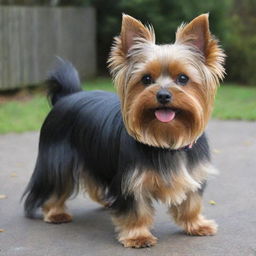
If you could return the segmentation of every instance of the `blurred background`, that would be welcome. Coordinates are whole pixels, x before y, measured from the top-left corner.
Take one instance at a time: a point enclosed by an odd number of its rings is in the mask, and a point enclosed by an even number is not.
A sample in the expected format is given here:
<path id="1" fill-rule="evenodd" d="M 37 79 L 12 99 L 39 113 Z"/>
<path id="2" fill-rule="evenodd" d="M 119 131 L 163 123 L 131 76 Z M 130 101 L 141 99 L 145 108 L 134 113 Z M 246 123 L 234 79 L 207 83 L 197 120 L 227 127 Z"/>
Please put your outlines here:
<path id="1" fill-rule="evenodd" d="M 80 73 L 85 90 L 100 89 L 114 91 L 108 72 L 106 63 L 111 45 L 113 36 L 118 35 L 120 31 L 121 16 L 123 12 L 133 16 L 145 23 L 149 23 L 154 26 L 158 43 L 174 43 L 176 29 L 183 21 L 188 22 L 201 13 L 210 12 L 210 30 L 220 41 L 228 57 L 226 63 L 226 78 L 219 90 L 216 101 L 213 117 L 221 119 L 233 119 L 256 120 L 256 57 L 256 0 L 178 0 L 70 0 L 0 0 L 0 133 L 15 132 L 21 132 L 29 130 L 38 130 L 49 109 L 44 93 L 45 88 L 42 83 L 56 55 L 67 59 L 74 63 Z"/>

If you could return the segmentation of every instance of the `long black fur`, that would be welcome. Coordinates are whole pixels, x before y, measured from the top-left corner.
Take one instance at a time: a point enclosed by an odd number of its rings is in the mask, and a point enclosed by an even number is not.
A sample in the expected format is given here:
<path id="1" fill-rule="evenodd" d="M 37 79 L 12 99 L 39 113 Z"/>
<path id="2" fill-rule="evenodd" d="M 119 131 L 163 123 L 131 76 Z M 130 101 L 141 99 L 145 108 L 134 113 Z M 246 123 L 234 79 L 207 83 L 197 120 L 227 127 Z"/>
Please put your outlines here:
<path id="1" fill-rule="evenodd" d="M 77 190 L 81 172 L 88 172 L 103 189 L 107 191 L 106 199 L 112 201 L 112 208 L 120 213 L 134 209 L 135 201 L 133 195 L 124 196 L 121 191 L 121 183 L 123 178 L 128 172 L 132 172 L 135 168 L 142 171 L 146 169 L 153 170 L 166 176 L 171 171 L 177 171 L 178 158 L 182 157 L 190 170 L 202 161 L 208 162 L 210 158 L 208 144 L 204 133 L 198 140 L 191 150 L 171 150 L 153 147 L 140 143 L 128 134 L 124 125 L 120 109 L 120 102 L 116 94 L 102 91 L 96 91 L 86 92 L 81 90 L 78 84 L 77 72 L 73 66 L 66 62 L 61 62 L 60 66 L 53 72 L 49 80 L 58 87 L 50 91 L 53 106 L 44 123 L 41 130 L 38 156 L 34 172 L 25 192 L 25 212 L 27 217 L 32 217 L 35 210 L 44 204 L 49 197 L 54 194 L 60 196 L 65 193 L 71 194 Z"/>
<path id="2" fill-rule="evenodd" d="M 58 100 L 59 99 L 70 94 L 72 94 L 81 91 L 80 80 L 79 76 L 77 71 L 72 64 L 72 63 L 65 61 L 62 59 L 58 57 L 58 58 L 55 64 L 55 68 L 51 71 L 49 72 L 47 81 L 48 87 L 48 97 L 52 105 L 54 105 Z"/>

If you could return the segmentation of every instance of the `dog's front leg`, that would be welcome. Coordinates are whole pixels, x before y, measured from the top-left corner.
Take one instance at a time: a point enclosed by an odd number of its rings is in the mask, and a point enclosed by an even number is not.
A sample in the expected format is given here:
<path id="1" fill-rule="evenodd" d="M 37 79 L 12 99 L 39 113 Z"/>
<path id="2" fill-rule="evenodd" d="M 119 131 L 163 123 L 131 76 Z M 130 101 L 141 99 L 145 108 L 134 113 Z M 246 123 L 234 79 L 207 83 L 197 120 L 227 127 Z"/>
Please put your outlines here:
<path id="1" fill-rule="evenodd" d="M 201 214 L 202 208 L 202 195 L 198 191 L 196 192 L 192 192 L 187 195 L 187 199 L 183 201 L 180 205 L 170 207 L 170 212 L 174 218 L 177 224 L 183 227 L 187 234 L 192 235 L 205 236 L 210 235 L 214 235 L 217 231 L 217 227 L 216 223 L 212 220 L 208 220 Z"/>
<path id="2" fill-rule="evenodd" d="M 124 247 L 141 248 L 146 247 L 150 247 L 156 244 L 157 238 L 152 235 L 150 231 L 151 226 L 153 221 L 153 213 L 154 211 L 150 201 L 142 197 L 138 198 L 131 196 L 126 198 L 122 198 L 118 199 L 115 205 L 112 217 L 114 223 L 118 234 L 118 240 Z"/>

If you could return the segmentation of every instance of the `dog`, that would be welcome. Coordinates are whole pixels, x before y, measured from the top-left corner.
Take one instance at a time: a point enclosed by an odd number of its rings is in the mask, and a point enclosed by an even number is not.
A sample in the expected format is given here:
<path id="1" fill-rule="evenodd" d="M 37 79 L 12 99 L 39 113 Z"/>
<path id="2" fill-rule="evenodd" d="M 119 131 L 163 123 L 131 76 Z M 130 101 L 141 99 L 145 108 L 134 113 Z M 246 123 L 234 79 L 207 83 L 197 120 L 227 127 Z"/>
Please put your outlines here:
<path id="1" fill-rule="evenodd" d="M 44 221 L 51 223 L 68 223 L 73 219 L 68 212 L 65 203 L 68 198 L 83 187 L 91 199 L 109 208 L 117 233 L 117 239 L 125 247 L 139 248 L 154 246 L 158 239 L 150 233 L 150 229 L 152 225 L 154 212 L 153 201 L 160 201 L 164 203 L 177 224 L 181 226 L 187 234 L 203 236 L 216 234 L 217 226 L 213 220 L 207 220 L 202 214 L 202 197 L 208 176 L 216 169 L 211 165 L 209 147 L 204 131 L 211 115 L 216 90 L 225 73 L 224 67 L 225 55 L 217 40 L 209 30 L 208 14 L 202 14 L 187 24 L 183 24 L 177 29 L 175 44 L 155 45 L 155 34 L 152 26 L 144 26 L 141 22 L 130 16 L 124 14 L 122 18 L 121 34 L 115 37 L 108 62 L 109 67 L 118 94 L 101 91 L 82 91 L 78 73 L 71 63 L 61 60 L 57 66 L 49 75 L 49 97 L 53 107 L 43 123 L 40 134 L 39 151 L 34 172 L 24 193 L 25 199 L 24 208 L 27 217 L 33 217 L 36 209 L 42 208 Z"/>

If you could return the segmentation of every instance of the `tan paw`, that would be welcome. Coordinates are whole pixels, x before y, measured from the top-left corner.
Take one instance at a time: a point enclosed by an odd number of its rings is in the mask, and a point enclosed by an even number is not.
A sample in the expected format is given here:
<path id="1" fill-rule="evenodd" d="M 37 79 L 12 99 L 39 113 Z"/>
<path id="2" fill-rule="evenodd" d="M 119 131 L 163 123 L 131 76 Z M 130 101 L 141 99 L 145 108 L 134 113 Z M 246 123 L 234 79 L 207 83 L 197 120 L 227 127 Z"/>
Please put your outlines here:
<path id="1" fill-rule="evenodd" d="M 212 220 L 201 219 L 195 222 L 189 223 L 188 223 L 186 228 L 186 232 L 190 235 L 203 236 L 211 236 L 216 234 L 217 232 L 217 224 Z"/>
<path id="2" fill-rule="evenodd" d="M 157 238 L 151 235 L 152 236 L 142 236 L 135 238 L 123 239 L 125 240 L 120 241 L 123 245 L 124 247 L 137 248 L 142 248 L 154 246 L 157 242 Z"/>
<path id="3" fill-rule="evenodd" d="M 57 214 L 49 215 L 44 218 L 44 221 L 50 223 L 56 224 L 67 223 L 72 221 L 72 216 L 66 213 L 59 213 Z"/>

